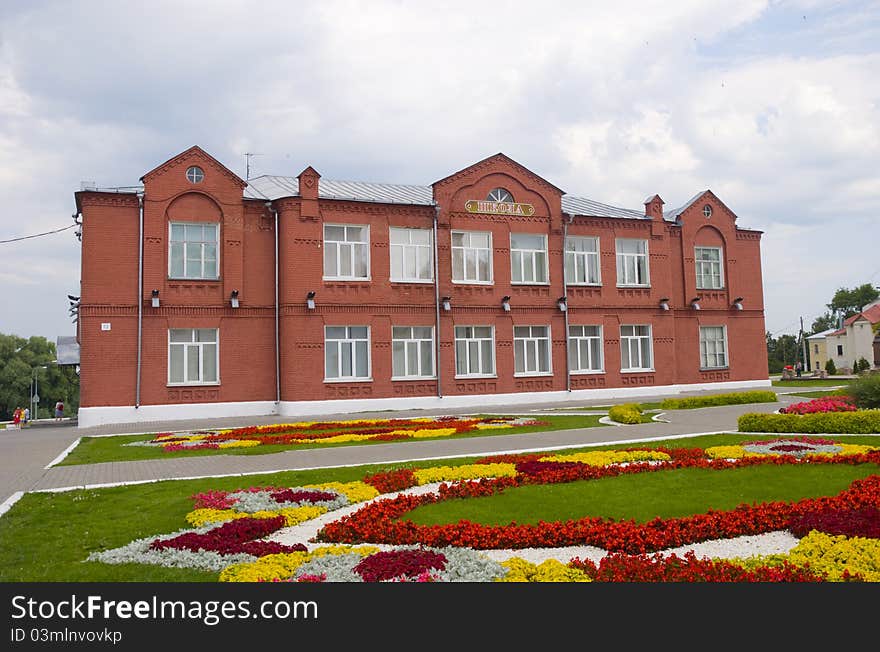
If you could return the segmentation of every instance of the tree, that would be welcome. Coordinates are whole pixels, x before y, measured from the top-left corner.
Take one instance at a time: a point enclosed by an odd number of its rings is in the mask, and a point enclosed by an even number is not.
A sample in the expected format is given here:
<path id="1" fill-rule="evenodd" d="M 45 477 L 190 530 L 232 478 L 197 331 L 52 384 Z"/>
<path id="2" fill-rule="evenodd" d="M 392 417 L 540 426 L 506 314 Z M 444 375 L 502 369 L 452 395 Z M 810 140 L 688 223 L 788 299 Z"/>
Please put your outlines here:
<path id="1" fill-rule="evenodd" d="M 814 320 L 811 327 L 811 335 L 819 333 L 828 330 L 832 328 L 836 328 L 838 323 L 837 318 L 832 312 L 827 312 Z"/>
<path id="2" fill-rule="evenodd" d="M 784 365 L 793 365 L 800 358 L 801 348 L 798 344 L 797 338 L 793 335 L 787 334 L 782 334 L 778 338 L 774 338 L 771 333 L 767 332 L 765 334 L 767 343 L 768 365 L 768 369 L 769 373 L 774 374 L 781 373 Z"/>
<path id="3" fill-rule="evenodd" d="M 7 335 L 0 333 L 0 420 L 10 420 L 16 407 L 30 407 L 29 403 L 35 368 L 38 383 L 39 405 L 39 415 L 32 415 L 32 418 L 52 416 L 54 403 L 59 399 L 64 402 L 66 412 L 74 415 L 79 405 L 79 379 L 73 367 L 51 364 L 56 358 L 55 344 L 42 336 L 34 336 L 27 339 L 14 335 Z"/>
<path id="4" fill-rule="evenodd" d="M 841 316 L 845 319 L 861 311 L 862 307 L 880 298 L 880 291 L 870 283 L 866 283 L 853 289 L 839 288 L 836 292 L 831 302 L 827 306 L 835 315 Z"/>
<path id="5" fill-rule="evenodd" d="M 828 375 L 833 375 L 837 374 L 836 366 L 833 359 L 829 358 L 826 362 L 825 369 Z"/>

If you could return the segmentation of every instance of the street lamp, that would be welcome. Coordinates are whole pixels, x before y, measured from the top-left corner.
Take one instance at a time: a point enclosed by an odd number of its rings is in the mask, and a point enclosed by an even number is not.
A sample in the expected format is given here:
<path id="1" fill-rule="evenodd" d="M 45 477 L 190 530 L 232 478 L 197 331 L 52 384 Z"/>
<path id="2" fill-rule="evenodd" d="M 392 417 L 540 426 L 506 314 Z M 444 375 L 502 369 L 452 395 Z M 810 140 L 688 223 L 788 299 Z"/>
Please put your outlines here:
<path id="1" fill-rule="evenodd" d="M 32 381 L 30 405 L 31 419 L 35 421 L 37 417 L 38 406 L 40 399 L 38 392 L 38 369 L 47 369 L 47 365 L 43 365 L 32 368 Z"/>

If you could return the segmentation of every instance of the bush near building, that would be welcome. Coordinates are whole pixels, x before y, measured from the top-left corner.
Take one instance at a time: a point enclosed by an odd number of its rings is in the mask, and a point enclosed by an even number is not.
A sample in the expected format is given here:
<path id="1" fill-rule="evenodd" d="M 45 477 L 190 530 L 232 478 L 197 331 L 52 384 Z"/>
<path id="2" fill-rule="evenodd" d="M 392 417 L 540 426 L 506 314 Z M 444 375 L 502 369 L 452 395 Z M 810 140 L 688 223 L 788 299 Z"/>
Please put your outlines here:
<path id="1" fill-rule="evenodd" d="M 739 416 L 738 429 L 742 432 L 757 432 L 823 434 L 827 433 L 846 434 L 861 434 L 880 433 L 880 410 L 861 410 L 854 412 L 833 412 L 802 415 L 794 414 L 766 414 L 750 413 Z"/>
<path id="2" fill-rule="evenodd" d="M 772 402 L 777 402 L 777 395 L 771 391 L 751 391 L 695 397 L 665 399 L 661 404 L 661 409 L 687 409 L 725 405 Z"/>

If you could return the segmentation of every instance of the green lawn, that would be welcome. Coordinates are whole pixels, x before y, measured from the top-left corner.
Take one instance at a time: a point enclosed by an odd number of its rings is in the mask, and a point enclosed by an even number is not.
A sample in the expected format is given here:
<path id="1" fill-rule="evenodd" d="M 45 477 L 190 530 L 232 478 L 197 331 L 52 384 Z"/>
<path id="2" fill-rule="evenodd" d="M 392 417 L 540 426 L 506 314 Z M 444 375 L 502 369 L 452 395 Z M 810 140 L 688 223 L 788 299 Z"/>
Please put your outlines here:
<path id="1" fill-rule="evenodd" d="M 810 399 L 815 398 L 819 398 L 827 396 L 836 396 L 847 395 L 846 389 L 837 389 L 839 390 L 816 391 L 810 391 L 785 394 L 788 396 L 793 396 L 802 397 Z"/>
<path id="2" fill-rule="evenodd" d="M 772 387 L 798 388 L 805 387 L 827 387 L 844 386 L 849 384 L 850 379 L 843 378 L 835 379 L 833 378 L 821 379 L 787 380 L 788 381 L 776 380 L 772 381 Z"/>
<path id="3" fill-rule="evenodd" d="M 509 489 L 495 496 L 451 500 L 419 507 L 402 518 L 423 525 L 453 523 L 463 520 L 490 525 L 533 524 L 598 516 L 646 522 L 656 517 L 671 518 L 706 512 L 710 509 L 729 510 L 739 505 L 773 501 L 794 501 L 804 498 L 837 494 L 850 485 L 853 480 L 878 473 L 878 465 L 816 465 L 760 466 L 723 470 L 688 468 L 550 485 L 530 485 Z"/>
<path id="4" fill-rule="evenodd" d="M 119 461 L 143 460 L 148 459 L 222 455 L 259 455 L 275 453 L 283 451 L 361 445 L 371 445 L 389 443 L 381 441 L 364 441 L 333 443 L 296 444 L 292 445 L 275 444 L 244 448 L 212 449 L 166 452 L 159 447 L 125 446 L 128 442 L 151 441 L 156 435 L 123 435 L 106 437 L 84 437 L 77 446 L 59 465 L 72 465 Z M 597 415 L 543 415 L 535 418 L 546 423 L 546 425 L 481 430 L 445 437 L 447 439 L 494 436 L 546 431 L 604 426 Z M 350 432 L 358 432 L 354 427 Z"/>
<path id="5" fill-rule="evenodd" d="M 297 486 L 310 483 L 361 480 L 366 474 L 398 468 L 452 465 L 472 462 L 476 457 L 442 460 L 287 472 L 261 475 L 166 481 L 119 487 L 52 493 L 28 493 L 0 518 L 0 582 L 37 581 L 187 581 L 216 581 L 215 573 L 138 564 L 114 565 L 84 561 L 89 553 L 121 546 L 138 538 L 172 532 L 187 527 L 184 515 L 194 508 L 190 496 L 201 491 L 242 489 L 253 486 Z M 535 510 L 545 518 L 554 513 L 593 514 L 644 519 L 654 515 L 676 513 L 700 513 L 726 496 L 729 504 L 771 496 L 817 495 L 822 492 L 836 493 L 858 474 L 878 473 L 876 469 L 846 465 L 814 467 L 830 472 L 816 475 L 811 466 L 790 467 L 807 473 L 793 476 L 788 467 L 766 466 L 767 475 L 726 475 L 719 473 L 710 480 L 697 475 L 668 475 L 664 472 L 625 476 L 626 482 L 609 483 L 592 496 L 592 504 L 571 502 L 590 495 L 590 487 L 576 487 L 573 494 L 558 493 L 573 490 L 547 487 Z M 637 444 L 583 447 L 582 451 L 657 447 L 706 447 L 755 440 L 755 434 L 717 434 Z M 880 438 L 868 436 L 845 437 L 848 443 L 878 445 Z"/>

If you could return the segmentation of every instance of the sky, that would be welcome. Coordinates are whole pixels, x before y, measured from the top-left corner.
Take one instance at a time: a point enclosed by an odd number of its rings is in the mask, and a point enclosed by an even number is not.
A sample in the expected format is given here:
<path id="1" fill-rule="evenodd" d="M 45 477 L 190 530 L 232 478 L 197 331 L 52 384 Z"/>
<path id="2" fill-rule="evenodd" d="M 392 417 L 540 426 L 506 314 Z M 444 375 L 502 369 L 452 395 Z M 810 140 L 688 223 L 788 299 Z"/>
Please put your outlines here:
<path id="1" fill-rule="evenodd" d="M 426 185 L 501 151 L 569 194 L 640 211 L 645 198 L 657 192 L 671 209 L 709 188 L 738 216 L 738 227 L 760 230 L 766 327 L 772 334 L 795 333 L 824 312 L 836 289 L 880 282 L 880 258 L 877 254 L 880 194 L 880 1 L 769 0 L 557 1 L 399 1 L 121 0 L 1 0 L 0 7 L 0 283 L 7 293 L 0 305 L 0 333 L 50 338 L 75 334 L 66 295 L 79 295 L 80 251 L 74 224 L 74 194 L 84 182 L 104 187 L 137 185 L 143 173 L 196 144 L 241 176 L 267 174 L 295 176 L 310 164 L 327 179 Z"/>

